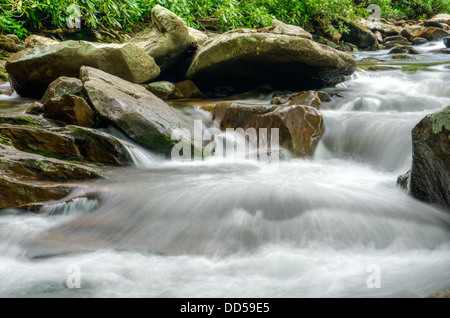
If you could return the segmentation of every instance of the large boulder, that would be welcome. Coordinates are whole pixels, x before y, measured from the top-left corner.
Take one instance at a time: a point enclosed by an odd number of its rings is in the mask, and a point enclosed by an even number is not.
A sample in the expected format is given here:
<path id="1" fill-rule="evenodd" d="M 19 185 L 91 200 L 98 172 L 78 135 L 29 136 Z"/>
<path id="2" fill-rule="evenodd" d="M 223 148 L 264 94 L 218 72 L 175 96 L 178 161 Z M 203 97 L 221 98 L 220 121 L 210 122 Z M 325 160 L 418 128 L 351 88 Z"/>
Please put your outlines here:
<path id="1" fill-rule="evenodd" d="M 281 146 L 290 150 L 298 157 L 303 157 L 312 155 L 324 131 L 323 119 L 321 114 L 315 108 L 306 106 L 296 105 L 283 106 L 265 105 L 256 105 L 228 102 L 222 102 L 217 104 L 204 106 L 202 108 L 211 112 L 215 121 L 219 124 L 222 130 L 229 128 L 255 128 L 258 133 L 260 128 L 267 128 L 269 133 L 272 128 L 279 128 L 279 141 Z"/>
<path id="2" fill-rule="evenodd" d="M 105 133 L 95 130 L 74 126 L 57 127 L 44 120 L 34 120 L 33 117 L 25 115 L 18 116 L 12 115 L 0 115 L 0 138 L 5 140 L 19 150 L 42 155 L 49 157 L 68 160 L 75 160 L 81 162 L 90 162 L 98 164 L 113 165 L 126 165 L 132 162 L 129 152 L 121 142 L 115 138 Z"/>
<path id="3" fill-rule="evenodd" d="M 50 83 L 62 76 L 78 77 L 80 67 L 86 65 L 98 68 L 134 83 L 141 83 L 149 81 L 157 77 L 160 71 L 154 60 L 141 49 L 131 44 L 102 44 L 83 41 L 66 41 L 58 44 L 45 46 L 40 45 L 28 50 L 21 51 L 11 56 L 6 65 L 6 69 L 10 76 L 13 87 L 20 95 L 41 98 Z"/>
<path id="4" fill-rule="evenodd" d="M 349 29 L 349 33 L 344 33 L 341 39 L 346 42 L 348 42 L 355 45 L 359 48 L 364 49 L 368 49 L 377 45 L 378 45 L 377 39 L 373 32 L 367 27 L 360 24 L 351 22 L 352 23 L 346 23 Z"/>
<path id="5" fill-rule="evenodd" d="M 175 129 L 186 129 L 193 132 L 193 125 L 177 111 L 143 87 L 139 85 L 136 85 L 104 72 L 90 67 L 82 67 L 80 71 L 81 79 L 82 80 L 90 102 L 97 113 L 104 121 L 115 126 L 128 136 L 140 144 L 152 150 L 169 156 L 173 147 L 177 142 L 171 138 L 172 134 Z"/>
<path id="6" fill-rule="evenodd" d="M 232 92 L 244 92 L 258 87 L 266 83 L 275 88 L 298 90 L 304 88 L 315 88 L 327 86 L 333 86 L 345 80 L 345 76 L 353 73 L 356 68 L 355 62 L 351 56 L 326 46 L 298 36 L 258 32 L 250 30 L 235 30 L 219 35 L 198 50 L 187 73 L 187 77 L 195 82 L 203 92 L 212 91 L 217 88 Z"/>
<path id="7" fill-rule="evenodd" d="M 423 201 L 438 204 L 443 206 L 450 207 L 450 158 L 449 154 L 450 144 L 450 105 L 442 110 L 427 116 L 418 123 L 414 128 L 412 132 L 413 150 L 413 158 L 412 167 L 410 175 L 410 191 L 413 196 Z"/>
<path id="8" fill-rule="evenodd" d="M 153 25 L 139 33 L 128 42 L 131 43 L 143 49 L 146 53 L 154 58 L 162 72 L 177 63 L 190 48 L 195 48 L 207 40 L 207 36 L 201 32 L 187 27 L 185 22 L 171 11 L 157 4 L 151 11 L 151 16 Z"/>

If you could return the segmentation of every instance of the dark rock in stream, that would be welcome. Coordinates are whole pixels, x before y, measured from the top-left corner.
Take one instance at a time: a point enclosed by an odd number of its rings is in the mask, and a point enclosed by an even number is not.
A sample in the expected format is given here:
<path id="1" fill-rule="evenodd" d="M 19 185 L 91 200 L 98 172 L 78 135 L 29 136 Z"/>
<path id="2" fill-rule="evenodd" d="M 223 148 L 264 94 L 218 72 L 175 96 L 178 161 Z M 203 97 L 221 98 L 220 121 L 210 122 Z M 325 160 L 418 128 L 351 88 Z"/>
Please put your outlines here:
<path id="1" fill-rule="evenodd" d="M 450 48 L 450 36 L 448 37 L 447 37 L 443 39 L 444 45 L 448 48 Z"/>
<path id="2" fill-rule="evenodd" d="M 412 196 L 426 202 L 438 204 L 443 206 L 450 207 L 450 158 L 449 154 L 450 146 L 450 105 L 442 110 L 427 116 L 418 123 L 414 128 L 412 132 L 413 150 L 413 159 L 410 180 L 410 189 Z"/>

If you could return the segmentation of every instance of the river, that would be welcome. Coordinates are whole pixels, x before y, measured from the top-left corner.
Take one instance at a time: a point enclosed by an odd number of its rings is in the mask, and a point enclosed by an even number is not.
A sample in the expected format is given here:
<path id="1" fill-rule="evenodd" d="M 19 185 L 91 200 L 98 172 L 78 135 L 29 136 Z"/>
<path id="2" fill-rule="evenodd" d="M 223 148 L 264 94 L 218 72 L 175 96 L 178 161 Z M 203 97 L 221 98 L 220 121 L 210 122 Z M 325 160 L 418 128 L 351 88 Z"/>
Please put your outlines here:
<path id="1" fill-rule="evenodd" d="M 80 192 L 100 193 L 100 199 L 76 199 L 70 203 L 44 207 L 40 214 L 8 209 L 0 212 L 0 297 L 424 297 L 439 290 L 450 289 L 450 214 L 447 210 L 415 200 L 396 185 L 397 176 L 409 170 L 411 163 L 411 129 L 426 115 L 450 105 L 450 55 L 431 54 L 427 45 L 415 60 L 393 61 L 386 55 L 387 51 L 357 53 L 356 58 L 383 58 L 394 68 L 389 71 L 359 71 L 335 88 L 326 88 L 326 92 L 341 95 L 321 105 L 326 129 L 313 158 L 297 159 L 286 153 L 277 165 L 242 160 L 238 162 L 215 157 L 204 161 L 176 162 L 161 158 L 136 146 L 132 146 L 136 167 L 110 169 L 107 179 L 82 183 Z M 28 104 L 17 97 L 0 97 L 2 112 L 22 111 Z M 69 288 L 74 276 L 80 288 Z M 257 102 L 268 103 L 269 99 L 261 98 Z"/>

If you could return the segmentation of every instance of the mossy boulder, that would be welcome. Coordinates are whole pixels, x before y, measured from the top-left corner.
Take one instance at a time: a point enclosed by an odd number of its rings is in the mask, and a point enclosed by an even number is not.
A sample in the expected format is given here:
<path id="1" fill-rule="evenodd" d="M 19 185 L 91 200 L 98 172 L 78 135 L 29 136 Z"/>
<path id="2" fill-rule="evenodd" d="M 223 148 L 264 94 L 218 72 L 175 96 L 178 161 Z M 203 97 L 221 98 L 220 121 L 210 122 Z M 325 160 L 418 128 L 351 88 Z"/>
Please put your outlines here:
<path id="1" fill-rule="evenodd" d="M 104 121 L 115 126 L 128 136 L 143 146 L 162 154 L 170 155 L 173 147 L 178 142 L 171 139 L 172 133 L 175 129 L 186 129 L 193 132 L 193 124 L 179 112 L 160 99 L 140 85 L 136 85 L 104 72 L 90 67 L 82 67 L 80 72 L 82 80 L 90 102 L 97 113 Z"/>
<path id="2" fill-rule="evenodd" d="M 228 90 L 235 93 L 252 90 L 266 83 L 277 89 L 290 89 L 294 90 L 332 86 L 345 80 L 345 76 L 353 73 L 356 68 L 355 62 L 351 56 L 310 40 L 297 36 L 259 32 L 252 30 L 235 30 L 219 35 L 208 42 L 196 52 L 187 74 L 187 78 L 193 80 L 205 94 L 207 91 Z"/>
<path id="3" fill-rule="evenodd" d="M 96 130 L 74 126 L 57 127 L 44 124 L 40 125 L 36 122 L 23 125 L 1 123 L 3 115 L 0 119 L 0 137 L 4 142 L 9 144 L 22 151 L 38 154 L 47 157 L 84 162 L 91 162 L 96 164 L 113 165 L 126 165 L 133 162 L 127 150 L 120 141 L 111 136 Z M 13 123 L 21 122 L 20 118 L 12 121 L 10 117 L 8 122 Z"/>
<path id="4" fill-rule="evenodd" d="M 446 207 L 450 207 L 450 158 L 449 154 L 450 146 L 450 105 L 442 110 L 427 116 L 418 123 L 412 131 L 413 151 L 413 158 L 412 167 L 410 175 L 410 191 L 413 196 L 423 201 L 438 204 Z"/>
<path id="5" fill-rule="evenodd" d="M 141 49 L 131 44 L 102 44 L 83 41 L 67 41 L 52 45 L 38 45 L 31 49 L 22 51 L 12 55 L 5 66 L 10 76 L 13 87 L 22 96 L 41 98 L 47 88 L 53 81 L 62 76 L 78 77 L 81 66 L 86 65 L 98 68 L 134 83 L 142 83 L 147 82 L 157 77 L 160 71 L 154 60 Z"/>
<path id="6" fill-rule="evenodd" d="M 9 52 L 17 52 L 18 50 L 17 44 L 16 43 L 13 39 L 9 37 L 4 35 L 0 35 L 0 50 L 5 50 Z"/>
<path id="7" fill-rule="evenodd" d="M 57 98 L 62 97 L 66 95 L 70 95 L 77 96 L 83 98 L 85 97 L 84 89 L 81 80 L 77 78 L 71 77 L 62 76 L 57 79 L 50 84 L 46 90 L 44 95 L 41 99 L 41 103 L 45 105 L 49 101 L 53 98 Z"/>
<path id="8" fill-rule="evenodd" d="M 267 128 L 269 135 L 271 130 L 275 128 L 279 129 L 279 138 L 280 146 L 290 150 L 298 157 L 304 157 L 312 155 L 324 131 L 323 117 L 315 108 L 306 106 L 296 105 L 281 106 L 269 105 L 256 105 L 227 102 L 223 102 L 213 105 L 203 106 L 202 108 L 211 112 L 215 121 L 219 124 L 222 130 L 229 128 L 243 128 L 244 130 L 248 128 L 254 128 L 259 133 L 259 128 Z"/>
<path id="9" fill-rule="evenodd" d="M 368 49 L 378 44 L 378 40 L 372 31 L 367 27 L 357 23 L 351 22 L 346 24 L 349 29 L 349 33 L 345 33 L 341 36 L 342 41 L 350 43 L 355 45 L 359 48 L 364 49 Z"/>

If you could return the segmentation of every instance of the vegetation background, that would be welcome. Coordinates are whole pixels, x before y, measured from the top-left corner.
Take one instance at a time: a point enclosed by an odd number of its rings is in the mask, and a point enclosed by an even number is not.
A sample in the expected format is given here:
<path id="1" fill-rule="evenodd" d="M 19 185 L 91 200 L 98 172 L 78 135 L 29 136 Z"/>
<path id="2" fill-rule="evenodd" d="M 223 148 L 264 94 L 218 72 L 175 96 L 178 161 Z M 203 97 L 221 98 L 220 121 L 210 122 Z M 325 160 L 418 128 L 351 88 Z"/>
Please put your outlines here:
<path id="1" fill-rule="evenodd" d="M 185 20 L 188 25 L 196 28 L 203 29 L 213 26 L 221 31 L 244 27 L 252 28 L 269 26 L 273 18 L 292 24 L 301 26 L 308 30 L 321 29 L 325 32 L 334 32 L 335 28 L 342 32 L 346 32 L 345 22 L 353 21 L 356 17 L 369 15 L 365 8 L 371 3 L 380 5 L 382 17 L 388 17 L 425 19 L 439 13 L 450 13 L 450 0 L 373 0 L 369 1 L 353 0 L 201 0 L 0 0 L 0 33 L 15 33 L 19 38 L 23 39 L 32 32 L 38 32 L 43 29 L 51 29 L 66 28 L 67 17 L 74 13 L 70 5 L 74 4 L 78 5 L 81 11 L 82 26 L 90 28 L 104 27 L 126 33 L 130 33 L 139 29 L 140 25 L 150 20 L 151 9 L 158 4 L 166 7 Z"/>

